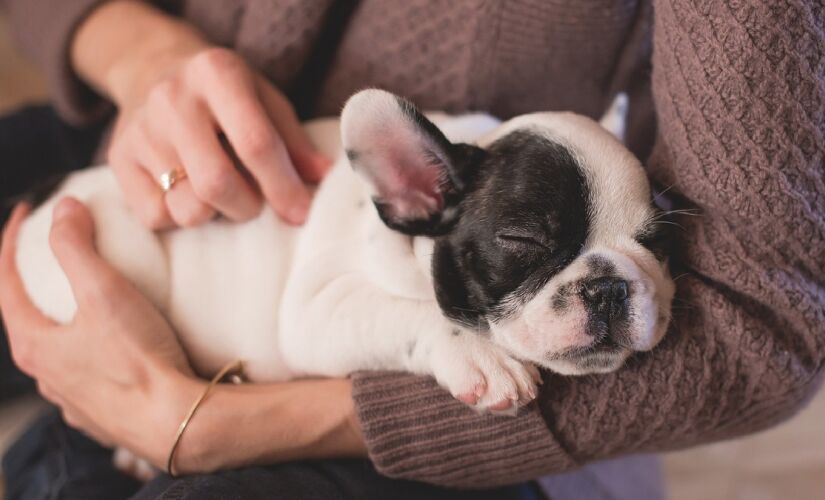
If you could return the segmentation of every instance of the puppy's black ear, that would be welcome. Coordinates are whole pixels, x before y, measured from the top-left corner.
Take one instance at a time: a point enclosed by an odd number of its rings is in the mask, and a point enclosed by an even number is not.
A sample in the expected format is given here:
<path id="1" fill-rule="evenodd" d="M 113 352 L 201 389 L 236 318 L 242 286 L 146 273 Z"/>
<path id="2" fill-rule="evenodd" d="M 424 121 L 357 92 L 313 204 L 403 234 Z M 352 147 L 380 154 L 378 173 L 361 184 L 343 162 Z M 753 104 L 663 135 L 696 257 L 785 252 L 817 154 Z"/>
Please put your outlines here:
<path id="1" fill-rule="evenodd" d="M 435 236 L 447 232 L 457 216 L 456 206 L 472 177 L 473 166 L 479 162 L 484 153 L 483 149 L 464 144 L 452 144 L 436 126 L 426 118 L 409 102 L 386 91 L 371 89 L 359 92 L 349 99 L 344 108 L 341 119 L 342 141 L 352 167 L 373 186 L 373 200 L 384 223 L 391 228 L 407 234 Z"/>

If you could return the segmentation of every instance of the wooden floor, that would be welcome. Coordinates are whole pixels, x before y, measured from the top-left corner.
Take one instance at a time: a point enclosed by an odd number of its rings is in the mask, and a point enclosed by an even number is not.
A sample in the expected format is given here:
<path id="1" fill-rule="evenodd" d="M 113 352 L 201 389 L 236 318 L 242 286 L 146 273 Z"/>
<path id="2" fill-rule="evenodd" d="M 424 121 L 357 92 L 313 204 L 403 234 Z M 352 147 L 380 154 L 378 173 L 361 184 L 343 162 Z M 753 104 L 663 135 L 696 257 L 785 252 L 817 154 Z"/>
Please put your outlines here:
<path id="1" fill-rule="evenodd" d="M 810 405 L 792 420 L 768 431 L 742 439 L 696 448 L 686 451 L 670 454 L 665 457 L 665 469 L 672 500 L 825 500 L 825 391 L 821 391 Z"/>
<path id="2" fill-rule="evenodd" d="M 823 392 L 798 416 L 786 424 L 758 435 L 742 439 L 670 454 L 665 457 L 665 468 L 671 500 L 825 500 L 825 392 Z M 44 97 L 45 87 L 37 72 L 14 52 L 9 43 L 4 19 L 0 15 L 0 114 L 25 101 Z M 0 452 L 2 452 L 29 419 L 44 407 L 36 398 L 28 398 L 0 408 Z"/>

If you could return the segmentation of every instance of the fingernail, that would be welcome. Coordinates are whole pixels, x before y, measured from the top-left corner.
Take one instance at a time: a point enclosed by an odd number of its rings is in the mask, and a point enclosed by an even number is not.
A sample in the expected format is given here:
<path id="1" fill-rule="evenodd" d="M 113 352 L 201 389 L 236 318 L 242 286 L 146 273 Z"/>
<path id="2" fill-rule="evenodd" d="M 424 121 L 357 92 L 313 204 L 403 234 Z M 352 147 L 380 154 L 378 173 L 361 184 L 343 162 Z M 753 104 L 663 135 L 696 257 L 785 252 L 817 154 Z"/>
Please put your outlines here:
<path id="1" fill-rule="evenodd" d="M 53 221 L 59 221 L 63 219 L 68 216 L 71 210 L 69 204 L 65 201 L 59 201 L 55 207 L 53 213 Z"/>
<path id="2" fill-rule="evenodd" d="M 307 218 L 308 208 L 306 205 L 295 205 L 289 209 L 287 213 L 287 217 L 288 221 L 294 224 L 303 224 Z"/>

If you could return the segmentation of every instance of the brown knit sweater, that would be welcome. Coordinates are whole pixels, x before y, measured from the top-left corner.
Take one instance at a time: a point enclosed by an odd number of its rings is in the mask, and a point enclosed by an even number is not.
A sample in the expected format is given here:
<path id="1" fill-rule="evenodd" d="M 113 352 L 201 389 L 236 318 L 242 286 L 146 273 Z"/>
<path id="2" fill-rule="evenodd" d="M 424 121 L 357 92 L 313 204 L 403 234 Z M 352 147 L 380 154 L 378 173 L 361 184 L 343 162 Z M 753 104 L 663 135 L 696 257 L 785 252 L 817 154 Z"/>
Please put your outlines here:
<path id="1" fill-rule="evenodd" d="M 333 0 L 189 0 L 177 11 L 217 43 L 235 48 L 290 95 L 305 98 L 313 79 L 321 83 L 303 114 L 336 114 L 348 94 L 367 85 L 383 87 L 410 98 L 425 108 L 453 111 L 485 109 L 503 118 L 533 110 L 566 109 L 597 117 L 618 89 L 631 94 L 630 145 L 647 164 L 652 181 L 682 206 L 697 208 L 701 215 L 678 220 L 685 230 L 673 263 L 678 270 L 674 323 L 664 342 L 653 352 L 635 357 L 616 374 L 570 378 L 547 374 L 539 401 L 514 418 L 477 415 L 441 391 L 432 380 L 403 374 L 363 373 L 355 375 L 355 400 L 373 461 L 387 475 L 467 487 L 484 487 L 564 471 L 600 459 L 644 451 L 668 450 L 755 432 L 794 414 L 820 386 L 825 368 L 825 8 L 821 0 L 770 2 L 719 0 L 584 0 L 361 0 L 347 25 L 335 51 L 320 50 L 316 42 L 344 21 Z M 75 122 L 98 118 L 102 104 L 71 72 L 66 59 L 67 40 L 80 19 L 100 0 L 7 0 L 22 45 L 48 71 L 58 108 Z"/>

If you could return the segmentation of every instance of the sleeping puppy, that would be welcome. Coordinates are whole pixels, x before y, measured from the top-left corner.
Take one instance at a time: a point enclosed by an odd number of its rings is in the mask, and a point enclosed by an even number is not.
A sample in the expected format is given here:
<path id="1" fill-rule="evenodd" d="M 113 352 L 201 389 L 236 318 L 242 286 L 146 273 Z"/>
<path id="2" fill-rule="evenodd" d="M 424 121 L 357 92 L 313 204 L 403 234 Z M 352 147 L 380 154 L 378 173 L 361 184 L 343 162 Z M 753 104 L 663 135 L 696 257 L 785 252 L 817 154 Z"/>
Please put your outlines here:
<path id="1" fill-rule="evenodd" d="M 69 285 L 48 245 L 52 208 L 58 198 L 71 194 L 88 205 L 96 222 L 98 250 L 157 306 L 173 325 L 195 369 L 207 378 L 233 359 L 243 359 L 246 375 L 254 382 L 280 381 L 305 376 L 344 376 L 356 370 L 403 370 L 432 376 L 461 401 L 480 410 L 511 410 L 536 398 L 537 366 L 568 375 L 615 371 L 632 353 L 652 349 L 666 332 L 674 290 L 663 255 L 650 244 L 657 241 L 656 215 L 645 174 L 638 160 L 612 134 L 591 119 L 569 113 L 534 113 L 501 123 L 486 115 L 423 115 L 407 101 L 381 90 L 364 90 L 348 100 L 339 121 L 330 119 L 307 123 L 307 131 L 324 153 L 338 157 L 336 165 L 318 189 L 306 224 L 299 229 L 285 225 L 267 208 L 254 220 L 236 225 L 219 219 L 200 227 L 155 233 L 143 227 L 128 210 L 109 169 L 102 166 L 71 175 L 52 198 L 34 212 L 21 229 L 17 256 L 20 273 L 33 302 L 55 321 L 70 322 L 76 307 Z M 621 135 L 625 101 L 618 99 L 602 122 Z"/>

